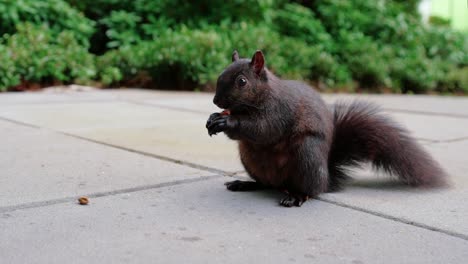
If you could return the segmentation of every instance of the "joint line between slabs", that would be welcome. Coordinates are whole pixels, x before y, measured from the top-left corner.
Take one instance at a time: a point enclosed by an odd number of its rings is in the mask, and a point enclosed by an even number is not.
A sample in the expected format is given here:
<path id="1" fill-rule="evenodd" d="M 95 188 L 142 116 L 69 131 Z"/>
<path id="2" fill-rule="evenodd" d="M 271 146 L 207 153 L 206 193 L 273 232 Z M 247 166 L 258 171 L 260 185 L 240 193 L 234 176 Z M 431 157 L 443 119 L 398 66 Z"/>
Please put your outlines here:
<path id="1" fill-rule="evenodd" d="M 42 129 L 42 127 L 32 124 L 27 123 L 20 121 L 19 121 L 12 119 L 0 116 L 0 120 L 4 120 L 3 121 L 12 123 L 18 125 L 25 126 L 29 128 Z"/>
<path id="2" fill-rule="evenodd" d="M 468 235 L 461 233 L 451 231 L 432 226 L 422 223 L 417 222 L 402 218 L 400 218 L 390 215 L 383 213 L 373 211 L 344 203 L 324 198 L 317 198 L 317 200 L 331 204 L 341 207 L 346 208 L 365 213 L 393 221 L 412 226 L 435 232 L 441 233 L 447 235 L 465 240 L 468 240 Z"/>
<path id="3" fill-rule="evenodd" d="M 431 112 L 416 110 L 409 110 L 394 108 L 384 108 L 386 107 L 382 108 L 386 111 L 399 113 L 403 113 L 419 115 L 432 116 L 438 116 L 454 118 L 461 119 L 468 119 L 468 115 L 452 113 L 446 113 L 442 112 L 442 113 L 435 112 Z"/>
<path id="4" fill-rule="evenodd" d="M 174 186 L 193 183 L 205 181 L 217 178 L 222 177 L 221 175 L 212 175 L 210 176 L 204 176 L 196 178 L 177 180 L 162 183 L 140 186 L 110 191 L 92 193 L 83 195 L 89 198 L 96 198 L 136 192 L 148 190 Z M 75 201 L 79 196 L 74 197 L 69 197 L 47 200 L 45 201 L 33 202 L 10 206 L 0 207 L 0 213 L 6 213 L 18 210 L 25 209 L 29 209 L 49 206 L 59 204 Z"/>
<path id="5" fill-rule="evenodd" d="M 194 110 L 187 108 L 180 107 L 176 107 L 158 104 L 156 103 L 151 103 L 143 102 L 128 100 L 123 100 L 122 102 L 139 105 L 153 107 L 158 108 L 162 108 L 167 110 L 171 110 L 183 112 L 186 112 L 194 114 L 202 114 L 207 115 L 210 114 L 204 111 Z"/>
<path id="6" fill-rule="evenodd" d="M 72 134 L 66 132 L 56 131 L 55 132 L 68 136 L 79 139 L 98 144 L 122 150 L 129 152 L 138 154 L 149 157 L 185 166 L 218 174 L 225 176 L 231 176 L 235 174 L 235 173 L 228 172 L 214 168 L 194 163 L 176 159 L 156 154 L 151 153 L 130 148 L 99 141 L 97 140 L 87 138 Z"/>
<path id="7" fill-rule="evenodd" d="M 0 116 L 0 120 L 10 122 L 15 124 L 37 129 L 43 129 L 70 137 L 105 146 L 141 155 L 157 159 L 173 163 L 185 166 L 226 176 L 233 176 L 239 172 L 229 172 L 206 166 L 186 161 L 176 159 L 160 155 L 142 151 L 126 147 L 108 143 L 88 138 L 65 132 L 52 129 L 46 128 L 36 125 L 23 122 L 3 117 Z"/>

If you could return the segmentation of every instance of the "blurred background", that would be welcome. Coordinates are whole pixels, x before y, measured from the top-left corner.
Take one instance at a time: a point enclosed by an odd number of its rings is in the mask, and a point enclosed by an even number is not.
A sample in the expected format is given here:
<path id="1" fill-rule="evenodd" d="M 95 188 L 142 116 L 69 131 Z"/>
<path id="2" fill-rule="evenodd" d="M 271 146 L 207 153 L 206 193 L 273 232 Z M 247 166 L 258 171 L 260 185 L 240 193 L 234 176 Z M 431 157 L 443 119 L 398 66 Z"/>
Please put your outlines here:
<path id="1" fill-rule="evenodd" d="M 281 77 L 305 80 L 323 91 L 401 93 L 468 94 L 468 9 L 466 0 L 311 0 L 295 1 L 273 0 L 194 1 L 162 0 L 0 0 L 0 91 L 32 90 L 47 86 L 76 83 L 100 87 L 140 87 L 160 89 L 210 91 L 214 89 L 217 76 L 229 63 L 232 50 L 238 49 L 242 57 L 250 57 L 257 48 L 265 52 L 268 67 Z"/>

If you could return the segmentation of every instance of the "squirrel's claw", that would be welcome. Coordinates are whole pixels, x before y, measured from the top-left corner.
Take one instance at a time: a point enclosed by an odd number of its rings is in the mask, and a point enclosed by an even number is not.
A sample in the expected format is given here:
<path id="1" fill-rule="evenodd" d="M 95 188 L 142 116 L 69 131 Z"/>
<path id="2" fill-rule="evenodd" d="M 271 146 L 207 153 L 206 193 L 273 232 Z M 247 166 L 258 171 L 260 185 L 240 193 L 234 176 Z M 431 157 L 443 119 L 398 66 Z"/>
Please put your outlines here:
<path id="1" fill-rule="evenodd" d="M 280 200 L 280 205 L 281 205 L 285 207 L 291 207 L 295 206 L 300 207 L 303 203 L 309 199 L 309 196 L 297 195 L 287 194 L 284 198 Z"/>

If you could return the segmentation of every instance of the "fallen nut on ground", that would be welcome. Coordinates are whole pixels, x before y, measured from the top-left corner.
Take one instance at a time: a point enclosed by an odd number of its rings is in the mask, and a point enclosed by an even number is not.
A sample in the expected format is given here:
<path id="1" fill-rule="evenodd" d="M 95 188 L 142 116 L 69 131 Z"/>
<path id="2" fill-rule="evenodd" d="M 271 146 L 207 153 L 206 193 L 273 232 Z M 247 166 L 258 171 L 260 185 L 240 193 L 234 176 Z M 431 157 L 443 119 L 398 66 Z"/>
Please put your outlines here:
<path id="1" fill-rule="evenodd" d="M 86 205 L 90 202 L 89 201 L 87 197 L 80 197 L 78 200 L 79 204 L 82 205 Z"/>

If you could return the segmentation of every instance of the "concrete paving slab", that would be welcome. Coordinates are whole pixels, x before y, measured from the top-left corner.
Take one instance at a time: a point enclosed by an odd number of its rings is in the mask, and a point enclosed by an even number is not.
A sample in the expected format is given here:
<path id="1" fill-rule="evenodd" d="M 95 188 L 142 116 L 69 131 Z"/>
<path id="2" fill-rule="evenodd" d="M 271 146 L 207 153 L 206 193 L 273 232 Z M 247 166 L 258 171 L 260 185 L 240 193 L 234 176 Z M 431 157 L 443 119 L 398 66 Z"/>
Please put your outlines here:
<path id="1" fill-rule="evenodd" d="M 462 118 L 468 118 L 468 98 L 464 97 L 439 96 L 419 95 L 391 95 L 339 94 L 321 94 L 326 102 L 331 104 L 338 101 L 350 102 L 354 100 L 363 100 L 376 103 L 388 111 L 399 112 L 405 112 L 413 114 L 434 115 L 447 115 Z M 165 94 L 160 92 L 156 92 L 152 95 L 144 97 L 140 96 L 136 97 L 137 91 L 132 95 L 124 90 L 121 94 L 127 93 L 131 96 L 121 96 L 120 99 L 132 98 L 145 103 L 163 106 L 184 108 L 190 110 L 208 113 L 219 110 L 212 102 L 214 93 L 201 93 L 195 94 L 179 93 Z"/>
<path id="2" fill-rule="evenodd" d="M 468 98 L 461 97 L 417 95 L 370 95 L 332 94 L 323 94 L 326 101 L 330 103 L 343 100 L 350 101 L 357 99 L 370 101 L 380 105 L 399 121 L 403 123 L 420 138 L 436 141 L 453 140 L 468 136 L 468 120 L 460 120 L 461 117 L 468 119 Z M 213 93 L 174 92 L 138 90 L 120 89 L 116 94 L 116 98 L 123 100 L 128 99 L 132 101 L 150 105 L 165 107 L 171 109 L 177 109 L 209 114 L 221 110 L 212 103 Z M 434 127 L 444 127 L 444 133 L 439 133 Z"/>
<path id="3" fill-rule="evenodd" d="M 424 96 L 414 97 L 410 96 L 406 97 L 398 96 L 368 96 L 364 95 L 360 96 L 344 95 L 323 95 L 330 104 L 340 100 L 352 102 L 355 99 L 365 100 L 377 103 L 387 110 L 385 112 L 401 123 L 407 128 L 419 139 L 431 141 L 449 141 L 461 138 L 468 137 L 468 99 L 459 99 L 449 100 L 453 98 Z M 150 99 L 142 101 L 146 104 L 190 111 L 208 114 L 221 111 L 217 107 L 212 104 L 212 96 L 200 96 L 196 98 L 191 98 L 185 95 L 182 95 L 177 97 L 160 99 Z M 423 111 L 435 112 L 432 114 L 417 114 Z M 438 115 L 437 112 L 445 113 L 449 116 Z M 466 118 L 460 118 L 462 114 L 466 114 Z M 407 104 L 409 112 L 404 111 Z"/>
<path id="4" fill-rule="evenodd" d="M 466 118 L 468 118 L 468 111 L 467 107 L 468 103 L 468 98 L 461 96 L 444 96 L 422 95 L 376 95 L 354 94 L 324 94 L 323 96 L 327 102 L 331 103 L 343 100 L 345 101 L 358 99 L 361 100 L 367 100 L 378 104 L 390 111 L 403 111 L 422 114 L 451 115 Z"/>
<path id="5" fill-rule="evenodd" d="M 36 103 L 53 102 L 57 102 L 70 101 L 71 99 L 70 97 L 64 94 L 57 94 L 53 96 L 43 93 L 37 93 L 27 92 L 25 93 L 4 93 L 0 94 L 0 104 L 2 107 L 6 105 L 15 104 L 25 104 Z"/>
<path id="6" fill-rule="evenodd" d="M 240 161 L 236 142 L 229 140 L 226 136 L 222 135 L 215 136 L 211 138 L 207 135 L 204 126 L 199 126 L 205 119 L 202 119 L 173 126 L 165 126 L 151 127 L 142 129 L 128 128 L 123 128 L 118 131 L 111 129 L 99 129 L 75 131 L 71 132 L 83 137 L 148 153 L 165 156 L 176 160 L 189 162 L 216 169 L 232 173 L 243 169 Z"/>
<path id="7" fill-rule="evenodd" d="M 154 120 L 158 120 L 165 117 L 164 115 L 169 113 L 169 111 L 152 108 L 121 102 L 85 102 L 78 104 L 61 103 L 51 104 L 35 104 L 8 106 L 0 108 L 0 116 L 11 119 L 40 126 L 67 132 L 82 129 L 88 129 L 109 128 L 114 129 L 126 127 L 148 127 L 147 122 Z M 183 119 L 189 119 L 191 116 L 184 112 L 181 116 L 173 115 L 173 122 L 175 123 Z"/>
<path id="8" fill-rule="evenodd" d="M 197 112 L 193 113 L 179 111 L 175 112 L 164 108 L 119 102 L 95 102 L 97 103 L 65 104 L 24 105 L 6 106 L 0 108 L 0 115 L 10 118 L 75 134 L 108 143 L 166 156 L 232 172 L 243 169 L 239 161 L 235 143 L 228 140 L 222 135 L 211 138 L 207 137 L 204 125 L 206 116 Z M 431 141 L 453 140 L 468 136 L 468 120 L 450 117 L 416 115 L 400 113 L 391 114 L 412 131 L 415 137 Z M 151 94 L 160 98 L 158 104 L 169 108 L 174 105 L 188 109 L 204 109 L 212 103 L 206 104 L 208 94 L 197 94 L 199 98 L 189 98 L 187 93 L 174 93 L 143 91 L 131 91 L 123 90 L 113 96 L 125 96 L 130 97 Z M 206 112 L 216 111 L 212 109 Z"/>
<path id="9" fill-rule="evenodd" d="M 218 110 L 212 103 L 213 93 L 173 91 L 165 91 L 138 89 L 112 89 L 106 90 L 92 89 L 81 91 L 81 90 L 58 87 L 49 89 L 44 92 L 4 93 L 0 94 L 0 105 L 14 103 L 59 102 L 77 101 L 82 100 L 86 101 L 99 100 L 113 100 L 130 101 L 190 109 L 194 111 L 203 111 L 207 113 Z M 356 99 L 372 101 L 389 110 L 396 111 L 406 111 L 415 114 L 421 113 L 442 115 L 451 115 L 468 118 L 468 110 L 465 108 L 468 103 L 468 98 L 464 97 L 420 95 L 380 95 L 358 94 L 322 94 L 325 100 L 330 103 L 337 101 L 351 101 Z"/>
<path id="10" fill-rule="evenodd" d="M 431 144 L 427 146 L 428 150 L 431 152 L 435 159 L 439 161 L 449 173 L 458 177 L 454 177 L 454 185 L 464 185 L 468 186 L 468 179 L 467 175 L 468 169 L 468 160 L 466 155 L 468 148 L 468 139 L 466 140 L 461 140 L 457 142 L 435 144 Z"/>
<path id="11" fill-rule="evenodd" d="M 468 99 L 466 100 L 466 105 L 462 106 L 465 102 L 458 103 L 459 100 L 454 99 L 455 105 L 451 101 L 443 100 L 445 103 L 439 103 L 435 109 L 431 109 L 431 111 L 439 111 L 445 109 L 445 106 L 456 106 L 455 114 L 461 113 L 466 110 L 467 118 L 461 118 L 457 116 L 425 115 L 416 114 L 412 112 L 395 112 L 393 106 L 396 109 L 402 109 L 406 103 L 401 103 L 407 97 L 398 97 L 396 98 L 391 96 L 388 104 L 389 108 L 385 112 L 407 128 L 419 139 L 430 141 L 448 141 L 468 137 Z M 221 111 L 211 103 L 212 97 L 200 96 L 196 98 L 188 98 L 183 96 L 163 100 L 155 99 L 143 101 L 145 104 L 175 109 L 179 109 L 207 114 Z M 416 101 L 423 103 L 420 110 L 427 110 L 426 105 L 431 103 L 436 99 L 421 97 L 417 97 Z M 386 102 L 384 98 L 369 96 L 363 96 L 362 99 L 372 101 L 379 98 L 376 102 L 386 107 Z M 326 95 L 327 100 L 331 103 L 341 99 L 341 95 Z M 354 100 L 355 96 L 344 96 L 345 101 L 350 101 Z M 410 99 L 408 103 L 411 103 L 414 99 Z M 398 106 L 396 102 L 401 102 Z"/>
<path id="12" fill-rule="evenodd" d="M 201 171 L 172 163 L 109 147 L 62 135 L 42 129 L 27 127 L 0 120 L 0 135 L 3 140 L 0 149 L 2 156 L 0 160 L 0 208 L 20 205 L 28 203 L 85 195 L 100 192 L 105 192 L 167 182 L 177 180 L 193 179 L 210 174 L 205 171 Z"/>
<path id="13" fill-rule="evenodd" d="M 204 101 L 191 98 L 180 98 L 178 99 L 162 100 L 158 103 L 148 103 L 159 107 L 121 102 L 83 102 L 79 104 L 69 104 L 63 103 L 4 106 L 0 108 L 0 115 L 12 119 L 65 131 L 84 128 L 89 129 L 93 128 L 97 129 L 101 128 L 112 129 L 126 127 L 147 127 L 155 123 L 162 124 L 174 123 L 175 130 L 179 129 L 181 124 L 193 118 L 193 127 L 197 135 L 202 135 L 206 142 L 204 125 L 209 113 L 217 111 L 214 107 L 204 114 L 198 110 L 190 113 L 191 109 L 203 109 L 203 107 L 196 108 L 195 105 L 203 105 Z M 468 119 L 462 119 L 454 117 L 440 116 L 418 115 L 402 113 L 388 113 L 410 130 L 416 138 L 432 141 L 449 141 L 468 137 Z M 180 105 L 175 108 L 170 105 Z M 177 111 L 181 109 L 187 109 L 184 111 Z"/>
<path id="14" fill-rule="evenodd" d="M 456 97 L 414 96 L 382 95 L 369 95 L 325 94 L 324 98 L 331 103 L 339 100 L 350 101 L 357 99 L 373 101 L 392 111 L 408 109 L 409 113 L 395 113 L 394 116 L 400 121 L 405 123 L 410 130 L 414 132 L 417 137 L 430 140 L 451 140 L 467 136 L 465 132 L 468 125 L 468 111 L 466 107 L 468 99 Z M 13 103 L 33 103 L 56 101 L 76 102 L 94 100 L 130 101 L 137 104 L 150 105 L 171 109 L 191 111 L 195 113 L 205 113 L 206 115 L 220 110 L 211 103 L 213 94 L 207 93 L 173 92 L 143 90 L 120 89 L 116 90 L 94 90 L 90 92 L 66 92 L 44 93 L 26 93 L 23 98 L 18 93 L 2 94 L 0 102 Z M 438 133 L 433 124 L 445 129 L 444 133 Z M 420 115 L 417 111 L 433 112 L 436 116 L 426 114 Z M 462 114 L 467 114 L 465 119 L 459 119 Z M 450 116 L 441 116 L 437 113 L 445 113 Z"/>
<path id="15" fill-rule="evenodd" d="M 141 102 L 147 102 L 151 101 L 160 102 L 164 102 L 170 100 L 175 100 L 176 103 L 178 99 L 192 99 L 196 101 L 200 101 L 206 103 L 200 105 L 208 105 L 208 103 L 211 103 L 214 95 L 213 93 L 200 92 L 180 91 L 171 91 L 153 90 L 131 89 L 118 89 L 116 90 L 104 90 L 101 92 L 111 94 L 115 98 L 121 100 L 125 100 Z M 174 106 L 183 105 L 175 103 L 177 104 L 170 104 L 170 106 Z M 196 108 L 192 109 L 196 111 Z"/>
<path id="16" fill-rule="evenodd" d="M 451 141 L 463 138 L 468 138 L 468 118 L 464 119 L 453 117 L 443 116 L 418 115 L 403 113 L 387 112 L 388 115 L 392 117 L 398 122 L 409 130 L 415 138 L 427 140 L 436 142 L 441 141 Z"/>
<path id="17" fill-rule="evenodd" d="M 142 102 L 149 105 L 164 107 L 171 109 L 178 109 L 187 111 L 191 111 L 204 114 L 208 116 L 210 114 L 215 112 L 219 112 L 222 110 L 212 103 L 213 98 L 213 94 L 204 94 L 203 96 L 199 96 L 195 98 L 187 96 L 183 96 L 170 98 L 158 99 L 151 99 L 143 100 Z"/>
<path id="18" fill-rule="evenodd" d="M 135 193 L 96 198 L 87 206 L 68 203 L 11 212 L 0 216 L 0 255 L 3 263 L 209 263 L 423 263 L 464 263 L 468 257 L 468 241 L 454 237 L 318 201 L 307 202 L 302 208 L 282 208 L 277 205 L 278 194 L 268 192 L 246 193 L 235 193 L 224 190 L 223 179 L 153 189 Z"/>
<path id="19" fill-rule="evenodd" d="M 121 102 L 94 102 L 94 103 L 38 105 L 25 105 L 5 106 L 0 108 L 0 115 L 11 119 L 59 130 L 104 142 L 168 157 L 191 162 L 231 172 L 243 169 L 239 161 L 235 142 L 230 141 L 223 134 L 211 138 L 207 136 L 204 126 L 207 116 L 198 112 L 176 111 L 164 108 Z M 399 113 L 391 114 L 412 131 L 416 138 L 432 141 L 452 140 L 468 136 L 468 120 L 449 117 L 433 116 L 424 116 Z M 189 105 L 189 108 L 195 104 L 203 105 L 204 100 L 200 100 L 178 97 L 170 100 L 178 100 L 179 105 Z"/>
<path id="20" fill-rule="evenodd" d="M 454 143 L 434 144 L 425 146 L 447 171 L 450 177 L 451 186 L 449 188 L 421 190 L 400 185 L 382 174 L 359 171 L 356 175 L 358 179 L 341 192 L 321 195 L 323 199 L 393 217 L 409 222 L 425 225 L 463 235 L 468 237 L 468 202 L 468 184 L 466 156 L 462 155 L 468 148 L 468 141 Z"/>
<path id="21" fill-rule="evenodd" d="M 467 114 L 467 118 L 461 118 L 457 116 L 425 115 L 416 114 L 411 112 L 396 112 L 392 110 L 386 110 L 385 112 L 396 120 L 401 123 L 414 134 L 414 136 L 420 139 L 432 141 L 448 141 L 466 137 L 468 137 L 468 112 Z M 204 113 L 207 115 L 214 112 L 218 112 L 221 110 L 211 103 L 211 100 L 207 102 L 205 98 L 200 98 L 200 100 L 196 100 L 192 98 L 173 98 L 175 99 L 161 100 L 145 100 L 144 102 L 150 105 L 166 107 L 170 109 L 193 111 L 199 113 Z M 351 97 L 346 101 L 352 101 Z M 442 133 L 439 129 L 443 129 Z M 385 104 L 385 101 L 381 101 Z"/>
<path id="22" fill-rule="evenodd" d="M 239 161 L 236 142 L 228 140 L 226 136 L 220 135 L 209 138 L 205 126 L 207 116 L 200 114 L 121 102 L 99 102 L 97 103 L 34 105 L 8 106 L 0 108 L 0 116 L 15 120 L 77 135 L 99 141 L 184 161 L 233 172 L 243 169 Z"/>
<path id="23" fill-rule="evenodd" d="M 468 139 L 459 142 L 430 144 L 422 144 L 445 169 L 448 173 L 450 186 L 446 188 L 436 189 L 416 189 L 404 186 L 383 173 L 372 171 L 369 166 L 354 172 L 354 181 L 350 182 L 343 191 L 335 193 L 321 194 L 321 199 L 340 204 L 387 216 L 391 218 L 397 218 L 407 222 L 415 223 L 437 229 L 442 229 L 452 233 L 468 237 L 468 204 L 462 201 L 468 200 L 468 178 L 465 173 L 468 169 L 468 164 L 464 155 L 459 154 L 468 151 Z M 242 177 L 248 180 L 248 174 L 244 173 L 237 173 L 235 177 Z"/>
<path id="24" fill-rule="evenodd" d="M 32 104 L 42 104 L 63 103 L 65 102 L 70 103 L 74 103 L 104 101 L 114 100 L 114 99 L 111 93 L 102 93 L 95 91 L 82 92 L 74 91 L 42 91 L 38 92 L 32 92 L 10 93 L 0 93 L 0 107 L 7 105 Z"/>

